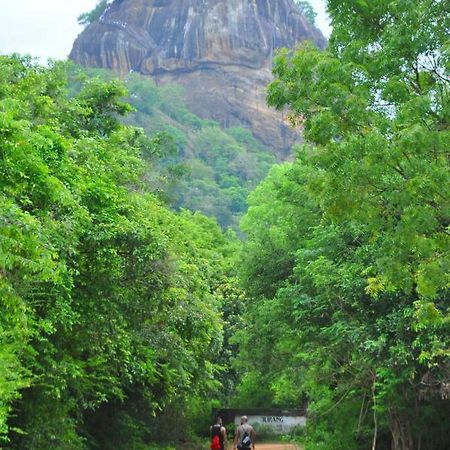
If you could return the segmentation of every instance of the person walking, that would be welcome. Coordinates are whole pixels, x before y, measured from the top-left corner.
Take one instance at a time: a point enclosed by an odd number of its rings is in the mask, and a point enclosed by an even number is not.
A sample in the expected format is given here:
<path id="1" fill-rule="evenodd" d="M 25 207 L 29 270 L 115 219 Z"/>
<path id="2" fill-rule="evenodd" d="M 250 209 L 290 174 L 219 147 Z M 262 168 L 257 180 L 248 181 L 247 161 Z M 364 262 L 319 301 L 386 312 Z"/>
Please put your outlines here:
<path id="1" fill-rule="evenodd" d="M 211 443 L 211 450 L 226 450 L 227 438 L 226 429 L 222 425 L 222 421 L 221 417 L 217 417 L 214 424 L 210 427 Z"/>
<path id="2" fill-rule="evenodd" d="M 256 437 L 256 433 L 253 427 L 248 424 L 248 420 L 247 416 L 242 416 L 240 426 L 236 430 L 233 445 L 233 450 L 246 450 L 255 449 Z"/>

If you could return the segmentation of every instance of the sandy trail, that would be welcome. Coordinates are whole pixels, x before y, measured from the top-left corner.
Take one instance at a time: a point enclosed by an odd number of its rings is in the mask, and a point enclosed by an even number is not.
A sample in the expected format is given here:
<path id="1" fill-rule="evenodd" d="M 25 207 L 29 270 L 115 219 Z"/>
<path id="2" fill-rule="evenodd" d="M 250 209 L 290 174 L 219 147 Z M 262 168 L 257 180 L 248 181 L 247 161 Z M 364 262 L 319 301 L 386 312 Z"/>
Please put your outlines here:
<path id="1" fill-rule="evenodd" d="M 286 443 L 256 443 L 255 450 L 302 450 L 303 448 L 304 447 L 299 447 L 292 444 Z"/>

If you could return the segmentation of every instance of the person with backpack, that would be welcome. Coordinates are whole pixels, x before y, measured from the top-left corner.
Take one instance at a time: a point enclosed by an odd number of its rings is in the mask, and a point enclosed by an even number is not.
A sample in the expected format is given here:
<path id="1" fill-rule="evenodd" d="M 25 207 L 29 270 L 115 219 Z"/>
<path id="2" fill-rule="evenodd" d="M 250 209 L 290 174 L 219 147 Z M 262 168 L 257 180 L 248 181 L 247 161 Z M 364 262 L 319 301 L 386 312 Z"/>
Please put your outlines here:
<path id="1" fill-rule="evenodd" d="M 225 427 L 222 426 L 222 421 L 221 417 L 217 417 L 214 424 L 210 428 L 211 440 L 211 444 L 210 446 L 211 450 L 226 450 L 227 436 Z"/>
<path id="2" fill-rule="evenodd" d="M 255 449 L 256 435 L 254 428 L 248 424 L 248 420 L 246 416 L 241 416 L 241 425 L 236 429 L 235 436 L 233 444 L 233 450 L 246 450 Z"/>

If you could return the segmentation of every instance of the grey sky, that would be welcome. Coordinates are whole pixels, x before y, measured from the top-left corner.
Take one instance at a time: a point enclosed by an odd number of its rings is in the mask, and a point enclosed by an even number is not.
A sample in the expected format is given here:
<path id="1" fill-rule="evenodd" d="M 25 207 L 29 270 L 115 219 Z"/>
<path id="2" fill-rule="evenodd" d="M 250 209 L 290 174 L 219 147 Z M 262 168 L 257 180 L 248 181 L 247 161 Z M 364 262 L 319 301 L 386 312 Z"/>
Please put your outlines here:
<path id="1" fill-rule="evenodd" d="M 16 52 L 23 54 L 28 54 L 40 58 L 41 62 L 45 62 L 48 58 L 65 59 L 70 51 L 74 40 L 81 30 L 76 19 L 80 14 L 93 8 L 97 2 L 96 0 L 0 0 L 0 53 L 5 54 Z M 317 24 L 325 35 L 329 36 L 329 28 L 324 9 L 325 0 L 309 0 L 318 14 Z"/>

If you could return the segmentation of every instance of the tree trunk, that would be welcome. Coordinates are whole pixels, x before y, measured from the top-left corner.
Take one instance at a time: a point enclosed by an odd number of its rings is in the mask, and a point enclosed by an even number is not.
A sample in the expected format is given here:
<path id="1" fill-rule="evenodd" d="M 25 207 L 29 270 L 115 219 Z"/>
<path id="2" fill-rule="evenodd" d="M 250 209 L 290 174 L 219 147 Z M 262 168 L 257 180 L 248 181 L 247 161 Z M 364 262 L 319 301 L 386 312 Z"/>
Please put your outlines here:
<path id="1" fill-rule="evenodd" d="M 389 410 L 389 424 L 392 436 L 392 441 L 391 450 L 414 450 L 414 444 L 412 436 L 411 427 L 410 421 L 408 416 L 405 412 L 401 412 L 394 410 Z"/>

